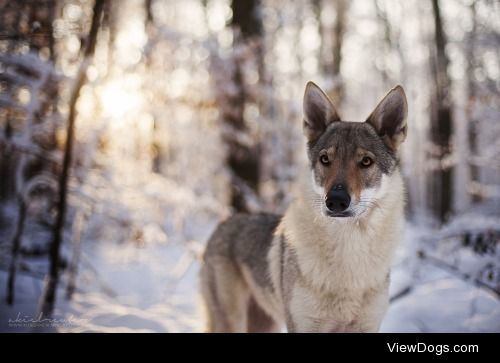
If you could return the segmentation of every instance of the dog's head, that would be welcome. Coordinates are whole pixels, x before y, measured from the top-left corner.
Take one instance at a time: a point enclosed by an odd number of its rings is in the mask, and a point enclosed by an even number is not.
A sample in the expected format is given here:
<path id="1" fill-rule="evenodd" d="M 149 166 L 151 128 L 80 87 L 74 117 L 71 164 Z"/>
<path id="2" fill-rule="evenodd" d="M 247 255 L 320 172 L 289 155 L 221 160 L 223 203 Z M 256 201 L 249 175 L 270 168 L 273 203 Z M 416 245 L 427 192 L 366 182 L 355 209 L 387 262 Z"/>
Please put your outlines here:
<path id="1" fill-rule="evenodd" d="M 304 133 L 308 141 L 308 154 L 312 171 L 313 190 L 320 201 L 320 207 L 323 214 L 330 217 L 357 217 L 377 206 L 378 201 L 387 193 L 387 179 L 392 176 L 397 167 L 397 149 L 405 139 L 407 131 L 407 101 L 403 88 L 398 86 L 391 90 L 380 102 L 365 122 L 348 122 L 342 121 L 327 95 L 315 83 L 309 82 L 306 87 L 304 98 Z"/>

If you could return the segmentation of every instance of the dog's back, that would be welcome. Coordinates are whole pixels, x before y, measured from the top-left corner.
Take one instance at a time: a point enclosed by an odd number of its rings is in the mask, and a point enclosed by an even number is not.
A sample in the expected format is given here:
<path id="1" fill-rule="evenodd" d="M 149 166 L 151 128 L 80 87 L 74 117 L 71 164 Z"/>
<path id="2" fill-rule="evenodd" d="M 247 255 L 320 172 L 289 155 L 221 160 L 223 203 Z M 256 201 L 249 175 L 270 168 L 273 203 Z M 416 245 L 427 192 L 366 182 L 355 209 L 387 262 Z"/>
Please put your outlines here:
<path id="1" fill-rule="evenodd" d="M 231 217 L 219 225 L 207 243 L 201 275 L 202 292 L 206 307 L 209 320 L 207 330 L 212 332 L 251 331 L 268 331 L 274 329 L 274 322 L 258 303 L 261 299 L 266 290 L 272 289 L 268 264 L 263 262 L 267 260 L 268 253 L 272 242 L 274 232 L 282 217 L 274 214 L 260 213 L 251 215 L 245 214 L 238 214 Z"/>

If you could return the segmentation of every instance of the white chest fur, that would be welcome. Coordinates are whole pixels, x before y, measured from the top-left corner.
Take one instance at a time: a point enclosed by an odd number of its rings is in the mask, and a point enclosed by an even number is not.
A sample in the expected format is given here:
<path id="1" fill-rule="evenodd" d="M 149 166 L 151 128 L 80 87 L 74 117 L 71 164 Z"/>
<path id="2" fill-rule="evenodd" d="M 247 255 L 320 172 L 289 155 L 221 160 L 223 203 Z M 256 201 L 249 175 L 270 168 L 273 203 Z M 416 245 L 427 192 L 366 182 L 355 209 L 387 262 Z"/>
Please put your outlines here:
<path id="1" fill-rule="evenodd" d="M 314 288 L 324 292 L 333 292 L 340 289 L 357 291 L 378 286 L 384 282 L 387 277 L 393 253 L 399 241 L 404 219 L 404 192 L 401 176 L 397 173 L 386 180 L 384 188 L 389 191 L 380 197 L 377 207 L 358 219 L 329 218 L 323 215 L 318 207 L 310 203 L 304 198 L 299 198 L 290 208 L 283 219 L 283 225 L 287 240 L 296 250 L 298 261 L 302 274 Z"/>

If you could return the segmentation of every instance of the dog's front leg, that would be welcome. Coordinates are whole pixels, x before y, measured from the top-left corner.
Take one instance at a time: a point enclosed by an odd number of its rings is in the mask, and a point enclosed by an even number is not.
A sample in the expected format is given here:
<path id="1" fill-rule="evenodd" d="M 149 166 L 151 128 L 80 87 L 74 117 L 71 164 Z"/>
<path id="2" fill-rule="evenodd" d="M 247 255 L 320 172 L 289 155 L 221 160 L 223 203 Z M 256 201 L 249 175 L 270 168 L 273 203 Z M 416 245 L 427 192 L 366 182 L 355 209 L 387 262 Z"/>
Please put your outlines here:
<path id="1" fill-rule="evenodd" d="M 325 319 L 322 318 L 321 309 L 318 309 L 319 305 L 319 301 L 312 291 L 299 283 L 295 283 L 292 292 L 285 303 L 285 320 L 288 333 L 312 333 L 325 331 L 325 326 L 324 325 Z"/>
<path id="2" fill-rule="evenodd" d="M 303 315 L 295 314 L 289 318 L 290 320 L 287 319 L 287 331 L 290 333 L 324 333 L 347 332 L 354 332 L 349 325 L 343 322 L 334 319 L 322 317 L 315 317 L 308 315 Z"/>
<path id="3" fill-rule="evenodd" d="M 356 319 L 359 313 L 359 304 L 356 299 L 346 298 L 344 299 L 336 298 L 330 294 L 319 294 L 313 290 L 299 283 L 294 284 L 293 293 L 287 302 L 285 311 L 287 328 L 288 332 L 299 332 L 303 333 L 310 332 L 314 333 L 353 332 L 363 332 L 366 327 L 361 324 L 356 324 Z"/>
<path id="4" fill-rule="evenodd" d="M 290 315 L 287 319 L 286 325 L 288 333 L 310 333 L 319 332 L 317 320 L 309 318 L 295 314 L 295 316 Z"/>
<path id="5" fill-rule="evenodd" d="M 352 324 L 356 331 L 363 332 L 370 332 L 374 333 L 378 332 L 384 316 L 387 310 L 389 301 L 388 290 L 388 286 L 385 286 L 379 290 L 366 294 L 361 311 L 358 317 Z"/>

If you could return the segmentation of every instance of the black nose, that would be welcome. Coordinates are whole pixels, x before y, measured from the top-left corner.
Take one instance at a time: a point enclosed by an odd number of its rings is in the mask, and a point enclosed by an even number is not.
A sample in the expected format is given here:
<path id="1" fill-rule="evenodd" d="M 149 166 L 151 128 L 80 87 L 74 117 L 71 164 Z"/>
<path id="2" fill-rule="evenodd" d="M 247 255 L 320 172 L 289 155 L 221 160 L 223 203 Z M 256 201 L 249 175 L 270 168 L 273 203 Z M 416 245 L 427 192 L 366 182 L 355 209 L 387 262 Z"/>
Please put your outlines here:
<path id="1" fill-rule="evenodd" d="M 342 184 L 337 184 L 329 192 L 325 201 L 326 206 L 329 211 L 338 213 L 344 211 L 349 207 L 350 203 L 350 197 L 345 188 Z"/>

